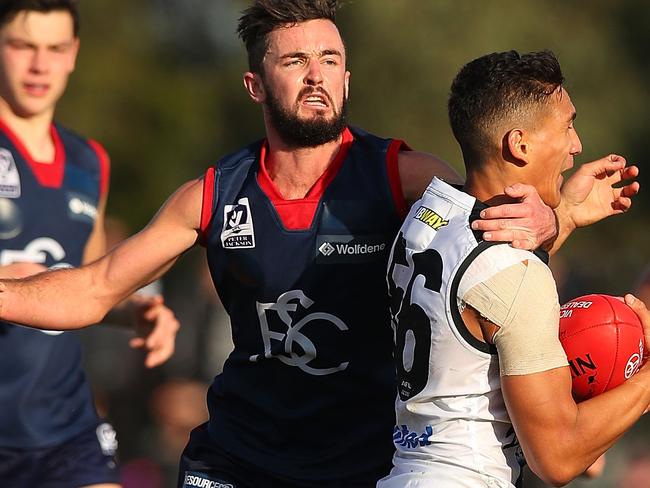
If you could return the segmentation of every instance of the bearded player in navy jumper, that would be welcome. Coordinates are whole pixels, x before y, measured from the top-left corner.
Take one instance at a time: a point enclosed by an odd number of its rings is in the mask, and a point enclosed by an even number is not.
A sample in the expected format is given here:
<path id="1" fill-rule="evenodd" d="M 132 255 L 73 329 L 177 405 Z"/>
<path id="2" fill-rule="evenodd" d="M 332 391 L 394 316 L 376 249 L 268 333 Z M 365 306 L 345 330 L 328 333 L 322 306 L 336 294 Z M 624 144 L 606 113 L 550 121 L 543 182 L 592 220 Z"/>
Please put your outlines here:
<path id="1" fill-rule="evenodd" d="M 0 277 L 19 277 L 34 274 L 51 267 L 77 266 L 98 258 L 104 251 L 103 215 L 108 191 L 109 163 L 107 155 L 99 144 L 79 136 L 52 121 L 55 105 L 65 88 L 68 76 L 73 70 L 78 47 L 76 6 L 69 0 L 4 0 L 0 6 Z M 98 418 L 90 389 L 81 367 L 81 346 L 74 332 L 30 330 L 7 322 L 0 322 L 0 486 L 13 488 L 32 487 L 118 487 L 119 479 L 115 461 L 117 442 L 112 427 Z M 154 348 L 147 360 L 149 367 L 163 361 L 171 353 L 178 323 L 159 298 L 140 298 L 133 298 L 124 313 L 138 312 L 146 323 L 159 323 L 159 331 L 147 347 Z"/>
<path id="2" fill-rule="evenodd" d="M 179 486 L 255 488 L 329 487 L 370 488 L 390 467 L 395 388 L 385 274 L 388 248 L 399 226 L 407 203 L 417 200 L 434 174 L 455 184 L 461 180 L 445 163 L 427 154 L 411 151 L 402 141 L 380 138 L 346 125 L 345 112 L 349 82 L 344 45 L 335 24 L 336 2 L 332 0 L 258 0 L 240 19 L 239 32 L 248 49 L 250 69 L 243 77 L 249 96 L 263 108 L 266 138 L 220 160 L 205 176 L 185 184 L 171 196 L 146 228 L 111 251 L 107 256 L 81 268 L 55 271 L 25 280 L 0 282 L 0 317 L 33 326 L 79 328 L 99 320 L 109 307 L 142 285 L 162 275 L 182 253 L 199 242 L 205 245 L 214 282 L 231 319 L 235 348 L 208 392 L 210 421 L 194 430 L 181 461 Z M 554 217 L 527 186 L 507 189 L 525 202 L 491 210 L 491 216 L 512 211 L 518 218 L 508 222 L 498 219 L 479 225 L 492 229 L 489 237 L 521 247 L 537 247 L 555 233 Z M 570 199 L 557 215 L 560 227 L 555 246 L 588 217 L 596 220 L 612 213 L 612 203 L 630 206 L 630 188 L 609 191 L 613 201 L 595 205 L 589 191 L 577 198 L 574 180 L 565 184 L 565 197 Z M 625 163 L 602 160 L 591 164 L 591 173 L 581 175 L 581 187 L 601 189 L 603 184 L 595 175 L 610 169 L 621 169 Z M 46 311 L 55 300 L 59 305 L 49 315 Z"/>

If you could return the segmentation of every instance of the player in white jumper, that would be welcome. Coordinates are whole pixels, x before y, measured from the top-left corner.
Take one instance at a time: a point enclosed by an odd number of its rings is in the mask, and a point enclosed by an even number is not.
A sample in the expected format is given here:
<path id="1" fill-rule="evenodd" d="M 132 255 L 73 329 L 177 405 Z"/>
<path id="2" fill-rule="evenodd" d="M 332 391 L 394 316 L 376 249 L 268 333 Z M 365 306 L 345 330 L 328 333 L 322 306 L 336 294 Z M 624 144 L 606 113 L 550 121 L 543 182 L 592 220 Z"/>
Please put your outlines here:
<path id="1" fill-rule="evenodd" d="M 607 167 L 623 158 L 610 155 L 608 163 L 584 165 L 575 173 L 581 184 L 561 193 L 562 172 L 573 166 L 573 159 L 582 149 L 573 125 L 576 111 L 564 87 L 559 62 L 550 51 L 521 55 L 512 51 L 480 57 L 463 68 L 453 82 L 449 107 L 452 129 L 462 148 L 468 177 L 463 192 L 435 178 L 407 216 L 393 247 L 388 272 L 398 380 L 397 423 L 393 437 L 396 450 L 391 474 L 378 482 L 378 488 L 512 487 L 521 485 L 521 467 L 527 461 L 533 471 L 545 481 L 560 487 L 584 471 L 642 415 L 650 403 L 650 368 L 644 367 L 625 384 L 600 396 L 577 405 L 571 397 L 571 379 L 566 356 L 558 340 L 559 302 L 545 252 L 534 253 L 483 241 L 472 224 L 487 207 L 509 201 L 501 189 L 517 181 L 535 186 L 547 206 L 571 206 L 591 192 L 598 175 L 612 184 L 638 174 L 634 166 L 612 172 Z M 619 210 L 627 207 L 627 199 L 639 189 L 635 182 L 616 190 L 611 188 Z M 650 315 L 642 301 L 630 296 L 625 298 L 641 318 L 648 338 L 650 331 Z M 609 214 L 604 210 L 598 217 L 593 213 L 573 220 L 583 226 Z"/>

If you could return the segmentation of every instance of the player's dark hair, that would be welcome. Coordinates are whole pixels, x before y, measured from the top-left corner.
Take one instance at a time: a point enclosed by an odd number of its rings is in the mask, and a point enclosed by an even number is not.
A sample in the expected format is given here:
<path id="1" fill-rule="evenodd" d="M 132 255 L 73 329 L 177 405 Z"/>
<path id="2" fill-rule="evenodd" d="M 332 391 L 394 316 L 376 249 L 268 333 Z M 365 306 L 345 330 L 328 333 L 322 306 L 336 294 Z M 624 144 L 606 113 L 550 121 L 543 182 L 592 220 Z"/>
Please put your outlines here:
<path id="1" fill-rule="evenodd" d="M 247 48 L 249 69 L 253 72 L 262 74 L 262 62 L 268 49 L 268 34 L 280 27 L 290 26 L 295 24 L 312 20 L 322 19 L 331 20 L 334 24 L 339 4 L 339 0 L 255 0 L 254 4 L 243 12 L 238 24 L 237 32 Z"/>
<path id="2" fill-rule="evenodd" d="M 72 17 L 74 33 L 75 37 L 78 37 L 80 25 L 77 0 L 0 0 L 0 27 L 12 21 L 19 13 L 27 11 L 33 11 L 45 13 L 56 11 L 68 11 Z"/>
<path id="3" fill-rule="evenodd" d="M 493 53 L 475 59 L 462 68 L 452 83 L 450 97 L 448 103 L 448 112 L 452 130 L 461 147 L 467 169 L 482 164 L 494 145 L 494 128 L 500 123 L 514 116 L 523 117 L 533 115 L 546 108 L 551 96 L 563 83 L 564 79 L 559 62 L 554 54 L 548 50 L 523 54 L 512 51 Z"/>

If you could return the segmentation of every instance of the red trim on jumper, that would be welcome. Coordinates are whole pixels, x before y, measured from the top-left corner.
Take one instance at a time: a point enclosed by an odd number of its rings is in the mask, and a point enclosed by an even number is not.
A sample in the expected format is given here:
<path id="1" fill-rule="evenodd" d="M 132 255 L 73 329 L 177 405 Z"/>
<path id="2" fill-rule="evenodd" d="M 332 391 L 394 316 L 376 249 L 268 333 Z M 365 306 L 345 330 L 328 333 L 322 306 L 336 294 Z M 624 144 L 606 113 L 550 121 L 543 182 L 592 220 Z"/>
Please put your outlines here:
<path id="1" fill-rule="evenodd" d="M 284 227 L 289 230 L 308 230 L 311 226 L 320 200 L 325 190 L 336 176 L 344 161 L 354 138 L 347 127 L 343 132 L 341 146 L 333 161 L 312 187 L 304 198 L 298 199 L 284 199 L 268 174 L 266 167 L 266 159 L 268 148 L 268 142 L 263 143 L 260 154 L 260 167 L 257 177 L 258 183 L 263 191 L 271 201 Z"/>
<path id="2" fill-rule="evenodd" d="M 206 171 L 203 183 L 203 193 L 201 209 L 200 229 L 199 238 L 200 244 L 205 246 L 207 242 L 207 236 L 212 215 L 214 192 L 215 168 L 210 166 Z"/>
<path id="3" fill-rule="evenodd" d="M 19 138 L 7 124 L 0 120 L 0 129 L 4 132 L 14 145 L 23 158 L 28 164 L 38 182 L 43 186 L 53 188 L 58 188 L 62 186 L 64 172 L 65 150 L 57 130 L 53 124 L 50 127 L 50 134 L 55 150 L 54 160 L 50 162 L 42 162 L 34 160 L 27 149 Z"/>
<path id="4" fill-rule="evenodd" d="M 390 144 L 387 150 L 387 172 L 391 191 L 397 211 L 401 218 L 405 218 L 408 212 L 408 209 L 403 192 L 402 184 L 399 172 L 398 157 L 399 151 L 404 150 L 410 151 L 411 149 L 404 141 L 395 139 Z"/>
<path id="5" fill-rule="evenodd" d="M 110 159 L 104 147 L 95 140 L 89 139 L 88 143 L 98 156 L 100 165 L 100 197 L 103 197 L 107 195 L 110 178 Z"/>

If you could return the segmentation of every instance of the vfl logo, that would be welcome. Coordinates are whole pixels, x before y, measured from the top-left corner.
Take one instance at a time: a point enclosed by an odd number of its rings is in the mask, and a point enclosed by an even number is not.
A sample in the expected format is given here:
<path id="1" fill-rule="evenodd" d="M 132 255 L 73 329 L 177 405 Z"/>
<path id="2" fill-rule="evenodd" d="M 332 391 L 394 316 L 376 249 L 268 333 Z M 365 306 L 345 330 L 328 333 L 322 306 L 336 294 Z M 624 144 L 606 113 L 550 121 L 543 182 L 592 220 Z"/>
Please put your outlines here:
<path id="1" fill-rule="evenodd" d="M 436 231 L 445 226 L 448 225 L 448 221 L 443 219 L 440 215 L 431 209 L 424 206 L 420 206 L 413 218 L 427 225 Z"/>
<path id="2" fill-rule="evenodd" d="M 221 235 L 221 241 L 224 248 L 255 248 L 255 243 L 254 234 L 253 221 L 248 198 L 246 197 L 240 199 L 236 205 L 225 205 L 224 210 L 224 220 L 223 229 Z"/>
<path id="3" fill-rule="evenodd" d="M 642 340 L 639 343 L 639 353 L 632 354 L 627 363 L 625 369 L 624 375 L 626 379 L 628 379 L 637 372 L 641 365 L 641 361 L 643 357 L 644 350 Z"/>
<path id="4" fill-rule="evenodd" d="M 18 198 L 21 194 L 21 190 L 20 177 L 12 153 L 8 150 L 4 148 L 0 148 L 0 197 L 13 198 Z"/>
<path id="5" fill-rule="evenodd" d="M 276 303 L 257 303 L 257 308 L 264 346 L 264 357 L 268 359 L 275 357 L 287 365 L 294 366 L 311 375 L 320 376 L 332 374 L 346 369 L 349 363 L 343 362 L 336 366 L 327 368 L 318 368 L 308 365 L 311 361 L 317 358 L 317 348 L 311 339 L 300 331 L 304 326 L 316 320 L 330 323 L 341 331 L 349 330 L 347 325 L 337 317 L 329 313 L 319 312 L 310 313 L 303 317 L 295 323 L 291 313 L 296 312 L 299 304 L 304 310 L 310 307 L 315 303 L 300 290 L 292 290 L 281 295 Z M 270 329 L 268 318 L 271 311 L 275 312 L 286 332 L 281 332 Z M 272 341 L 283 343 L 283 352 L 274 354 L 272 350 Z M 249 358 L 254 362 L 258 361 L 260 355 L 254 355 Z M 273 323 L 279 323 L 276 319 Z"/>

